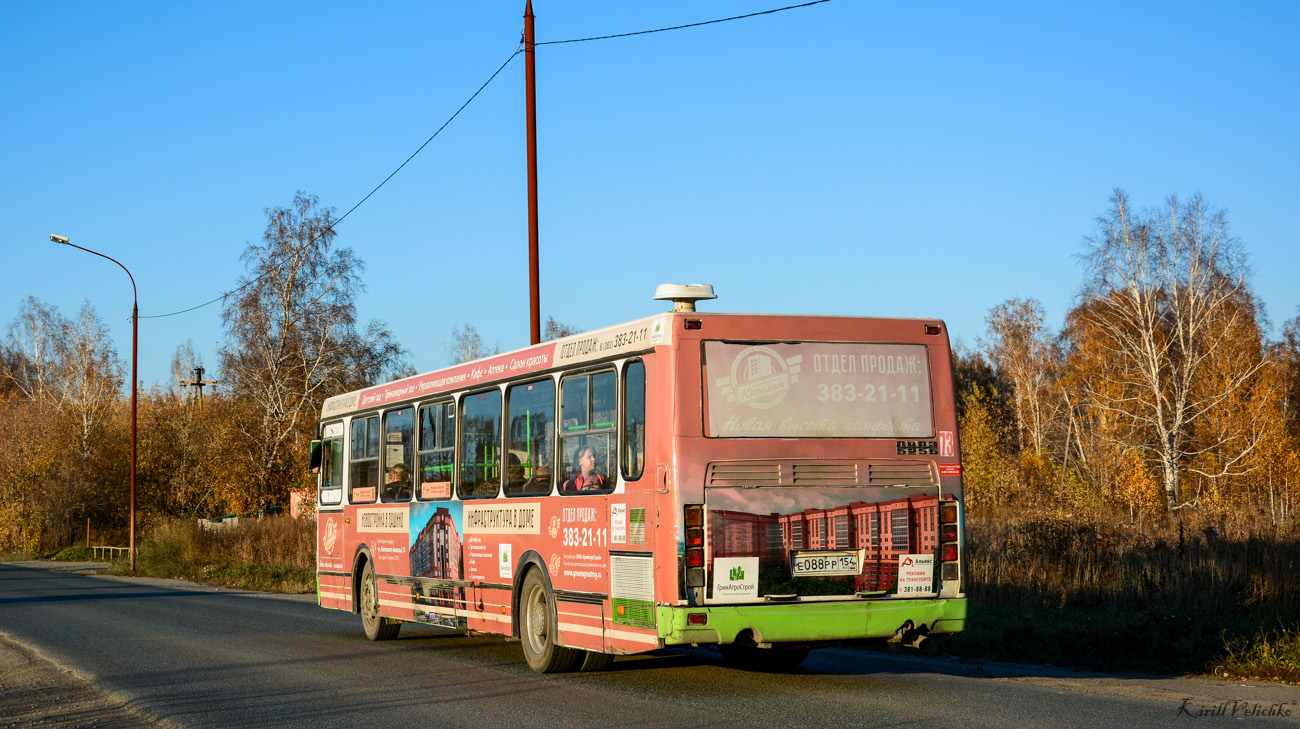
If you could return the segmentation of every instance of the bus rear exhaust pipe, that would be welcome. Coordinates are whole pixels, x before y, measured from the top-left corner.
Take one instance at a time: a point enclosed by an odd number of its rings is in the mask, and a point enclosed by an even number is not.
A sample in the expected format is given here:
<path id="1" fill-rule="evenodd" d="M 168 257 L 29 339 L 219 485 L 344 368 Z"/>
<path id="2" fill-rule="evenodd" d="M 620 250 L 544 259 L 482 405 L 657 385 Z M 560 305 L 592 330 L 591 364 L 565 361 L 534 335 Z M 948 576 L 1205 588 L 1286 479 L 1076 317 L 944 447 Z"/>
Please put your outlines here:
<path id="1" fill-rule="evenodd" d="M 914 627 L 911 620 L 906 621 L 896 630 L 894 634 L 887 642 L 894 643 L 902 643 L 907 635 L 913 631 Z"/>
<path id="2" fill-rule="evenodd" d="M 897 630 L 894 635 L 888 642 L 901 644 L 908 647 L 919 649 L 928 641 L 928 628 L 924 625 L 917 627 L 910 621 L 906 621 Z"/>

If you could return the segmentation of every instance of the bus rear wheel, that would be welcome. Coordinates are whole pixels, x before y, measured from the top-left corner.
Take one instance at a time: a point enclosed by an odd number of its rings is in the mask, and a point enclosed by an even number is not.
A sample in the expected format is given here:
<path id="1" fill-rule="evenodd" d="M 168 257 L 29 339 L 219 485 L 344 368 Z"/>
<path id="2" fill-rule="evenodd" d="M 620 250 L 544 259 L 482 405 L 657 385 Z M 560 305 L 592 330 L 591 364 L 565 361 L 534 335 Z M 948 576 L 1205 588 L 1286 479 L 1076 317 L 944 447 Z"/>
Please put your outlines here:
<path id="1" fill-rule="evenodd" d="M 719 646 L 720 652 L 728 665 L 741 669 L 768 672 L 780 672 L 792 670 L 801 664 L 808 656 L 809 648 L 759 648 L 754 646 L 730 644 Z"/>
<path id="2" fill-rule="evenodd" d="M 373 641 L 382 640 L 388 640 L 396 637 L 400 630 L 401 624 L 384 618 L 379 612 L 379 595 L 377 587 L 377 583 L 371 562 L 367 562 L 362 573 L 360 589 L 360 610 L 365 634 L 367 638 Z"/>
<path id="3" fill-rule="evenodd" d="M 520 623 L 521 643 L 526 661 L 531 669 L 540 673 L 565 672 L 574 670 L 583 660 L 583 652 L 558 645 L 555 641 L 557 636 L 556 615 L 552 594 L 537 569 L 532 569 L 523 580 L 520 604 Z"/>

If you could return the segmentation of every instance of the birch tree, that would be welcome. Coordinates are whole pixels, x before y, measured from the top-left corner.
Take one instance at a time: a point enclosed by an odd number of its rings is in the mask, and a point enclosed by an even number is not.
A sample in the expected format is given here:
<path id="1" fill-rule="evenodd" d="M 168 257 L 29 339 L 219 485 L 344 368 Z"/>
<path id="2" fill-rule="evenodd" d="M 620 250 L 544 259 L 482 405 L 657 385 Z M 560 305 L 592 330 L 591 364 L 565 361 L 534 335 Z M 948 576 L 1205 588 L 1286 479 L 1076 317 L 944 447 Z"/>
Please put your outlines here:
<path id="1" fill-rule="evenodd" d="M 1044 452 L 1048 426 L 1054 415 L 1056 399 L 1051 391 L 1056 378 L 1058 357 L 1051 333 L 1044 324 L 1045 314 L 1041 303 L 1033 299 L 1026 300 L 1014 298 L 991 309 L 986 319 L 990 341 L 985 344 L 998 371 L 1012 383 L 1012 399 L 1015 411 L 1018 446 L 1022 449 L 1027 447 L 1036 453 Z"/>
<path id="2" fill-rule="evenodd" d="M 254 487 L 249 500 L 282 496 L 282 490 L 306 471 L 307 444 L 324 398 L 375 382 L 401 365 L 402 349 L 383 323 L 373 321 L 361 328 L 356 319 L 355 295 L 363 289 L 364 262 L 349 248 L 334 248 L 333 208 L 321 208 L 317 197 L 298 192 L 290 207 L 267 208 L 268 223 L 260 244 L 250 244 L 242 255 L 247 271 L 222 310 L 227 339 L 220 352 L 221 379 L 233 396 L 247 399 L 249 406 L 237 422 Z"/>
<path id="3" fill-rule="evenodd" d="M 544 325 L 542 341 L 549 341 L 569 336 L 580 333 L 579 329 L 570 325 L 557 321 L 553 315 L 549 315 Z"/>
<path id="4" fill-rule="evenodd" d="M 1089 406 L 1109 413 L 1145 435 L 1143 442 L 1131 444 L 1157 465 L 1168 510 L 1196 504 L 1182 491 L 1182 477 L 1189 469 L 1210 479 L 1247 472 L 1250 454 L 1259 444 L 1259 435 L 1248 427 L 1197 439 L 1195 431 L 1215 410 L 1247 389 L 1262 365 L 1262 359 L 1238 358 L 1241 333 L 1255 329 L 1256 307 L 1248 285 L 1246 261 L 1238 240 L 1229 234 L 1226 213 L 1210 208 L 1199 195 L 1183 204 L 1171 197 L 1162 209 L 1134 214 L 1126 194 L 1116 190 L 1109 213 L 1099 220 L 1096 234 L 1087 239 L 1083 258 L 1088 270 L 1078 322 L 1102 343 L 1112 364 L 1101 376 L 1084 380 Z M 1212 369 L 1219 373 L 1213 389 L 1201 386 Z"/>
<path id="5" fill-rule="evenodd" d="M 7 365 L 3 376 L 20 392 L 29 399 L 52 405 L 71 420 L 77 431 L 78 450 L 84 458 L 88 458 L 99 433 L 120 403 L 122 369 L 106 326 L 89 302 L 84 303 L 76 319 L 69 320 L 55 307 L 30 297 L 20 306 L 19 313 L 9 327 Z"/>
<path id="6" fill-rule="evenodd" d="M 56 349 L 67 324 L 56 307 L 45 304 L 31 295 L 19 306 L 19 312 L 9 327 L 4 378 L 30 400 L 44 400 L 52 395 L 58 355 Z"/>
<path id="7" fill-rule="evenodd" d="M 453 327 L 450 341 L 445 345 L 448 356 L 448 364 L 453 365 L 471 361 L 499 353 L 499 346 L 494 345 L 489 349 L 473 324 L 467 323 L 462 326 L 458 325 Z"/>

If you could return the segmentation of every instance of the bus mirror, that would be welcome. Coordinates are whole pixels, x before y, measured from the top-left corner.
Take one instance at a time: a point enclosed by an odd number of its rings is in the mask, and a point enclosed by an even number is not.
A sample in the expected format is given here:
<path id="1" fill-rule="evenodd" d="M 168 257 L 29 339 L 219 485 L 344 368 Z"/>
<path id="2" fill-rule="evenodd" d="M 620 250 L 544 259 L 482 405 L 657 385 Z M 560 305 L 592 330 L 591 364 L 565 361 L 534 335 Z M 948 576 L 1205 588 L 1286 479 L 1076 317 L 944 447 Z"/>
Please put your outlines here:
<path id="1" fill-rule="evenodd" d="M 322 447 L 322 442 L 318 440 L 313 440 L 310 444 L 310 472 L 314 474 L 320 472 L 323 452 Z"/>

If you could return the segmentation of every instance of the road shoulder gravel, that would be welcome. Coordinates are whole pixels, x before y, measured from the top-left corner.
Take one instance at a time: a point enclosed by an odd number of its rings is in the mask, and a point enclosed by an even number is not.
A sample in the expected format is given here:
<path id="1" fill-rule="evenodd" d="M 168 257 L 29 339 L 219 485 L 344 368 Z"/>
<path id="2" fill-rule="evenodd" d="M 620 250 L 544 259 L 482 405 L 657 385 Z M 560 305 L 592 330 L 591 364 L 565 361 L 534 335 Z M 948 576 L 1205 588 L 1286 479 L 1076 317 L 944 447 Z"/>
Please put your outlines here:
<path id="1" fill-rule="evenodd" d="M 88 727 L 99 729 L 140 729 L 162 726 L 150 718 L 134 710 L 120 699 L 102 691 L 84 677 L 51 661 L 32 648 L 15 641 L 5 633 L 0 634 L 0 728 L 65 729 Z"/>

